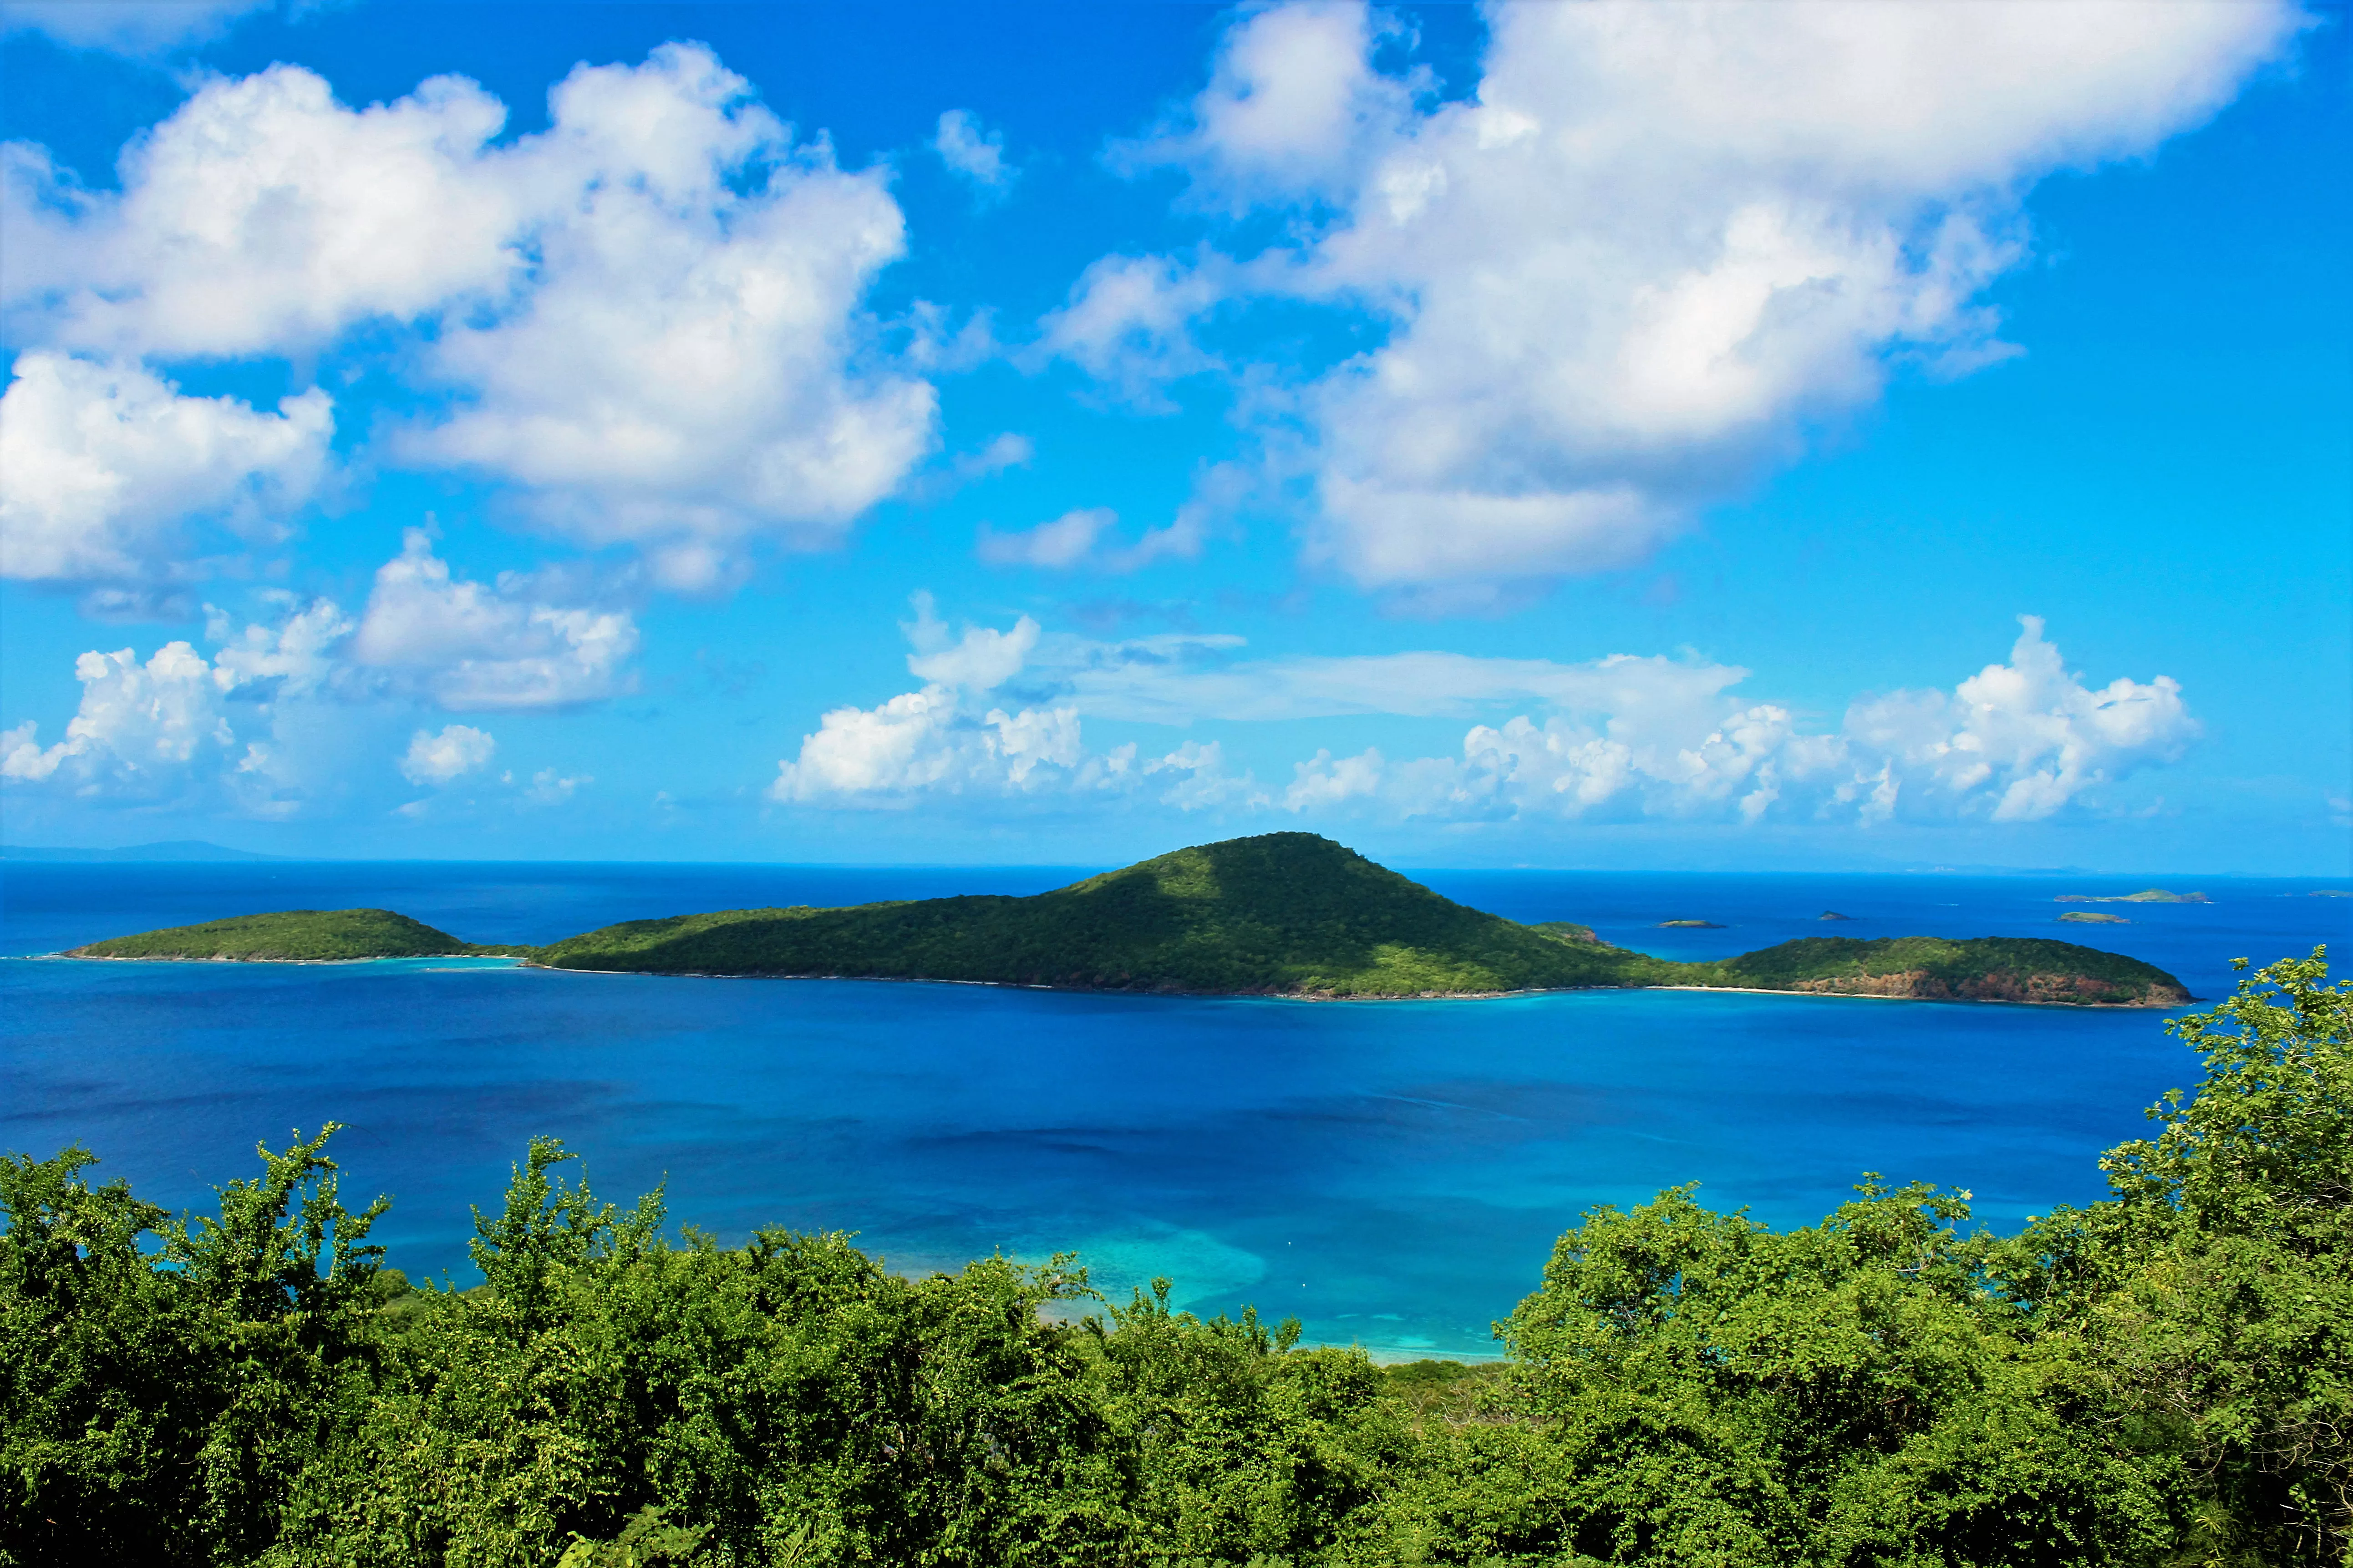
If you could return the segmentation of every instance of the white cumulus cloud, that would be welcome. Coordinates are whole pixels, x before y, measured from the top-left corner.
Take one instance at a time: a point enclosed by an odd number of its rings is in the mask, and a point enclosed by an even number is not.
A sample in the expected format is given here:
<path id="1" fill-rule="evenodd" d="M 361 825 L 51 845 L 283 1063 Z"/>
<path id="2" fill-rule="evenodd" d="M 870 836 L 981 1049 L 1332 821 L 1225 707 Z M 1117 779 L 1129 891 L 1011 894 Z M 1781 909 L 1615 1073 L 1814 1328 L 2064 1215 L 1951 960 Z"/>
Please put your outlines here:
<path id="1" fill-rule="evenodd" d="M 132 648 L 86 652 L 75 662 L 81 699 L 60 740 L 44 748 L 36 721 L 24 721 L 0 735 L 0 777 L 12 784 L 54 788 L 106 804 L 224 805 L 254 816 L 292 815 L 321 789 L 331 755 L 308 742 L 337 671 L 330 650 L 352 629 L 334 605 L 322 601 L 289 611 L 276 626 L 249 626 L 239 635 L 220 627 L 227 643 L 209 660 L 185 640 L 169 641 L 142 662 Z"/>
<path id="2" fill-rule="evenodd" d="M 317 488 L 328 467 L 332 419 L 330 398 L 317 388 L 282 400 L 272 415 L 234 399 L 184 396 L 165 381 L 140 368 L 36 351 L 19 355 L 0 413 L 0 577 L 72 584 L 145 584 L 171 578 L 188 548 L 185 524 L 216 521 L 249 538 L 268 532 Z"/>
<path id="3" fill-rule="evenodd" d="M 409 531 L 403 552 L 380 570 L 364 613 L 355 620 L 330 600 L 300 601 L 280 591 L 262 594 L 276 612 L 269 621 L 246 623 L 207 605 L 208 658 L 188 640 L 174 640 L 142 659 L 134 648 L 85 652 L 76 663 L 81 700 L 59 739 L 43 745 L 37 721 L 21 721 L 0 736 L 0 777 L 16 785 L 59 790 L 98 802 L 128 805 L 169 803 L 267 816 L 290 816 L 364 786 L 350 760 L 397 746 L 396 731 L 418 708 L 505 712 L 575 706 L 628 690 L 638 631 L 628 611 L 577 605 L 549 596 L 545 578 L 506 574 L 492 585 L 455 578 L 422 531 Z M 493 744 L 486 731 L 460 723 L 415 731 L 398 766 L 412 782 L 440 784 L 485 765 Z M 547 804 L 589 780 L 552 775 L 524 791 L 524 798 Z"/>
<path id="4" fill-rule="evenodd" d="M 401 775 L 416 784 L 443 785 L 487 765 L 495 752 L 495 741 L 488 731 L 462 724 L 450 724 L 437 732 L 417 730 L 397 765 Z"/>
<path id="5" fill-rule="evenodd" d="M 1112 256 L 1092 263 L 1074 284 L 1065 305 L 1044 318 L 1033 363 L 1056 356 L 1071 361 L 1145 412 L 1169 412 L 1176 406 L 1159 388 L 1163 383 L 1217 368 L 1222 363 L 1204 349 L 1198 337 L 1196 320 L 1221 301 L 1229 292 L 1214 258 L 1190 265 L 1165 257 Z"/>
<path id="6" fill-rule="evenodd" d="M 562 201 L 533 232 L 540 257 L 521 303 L 486 325 L 452 325 L 437 347 L 439 369 L 470 396 L 446 422 L 413 437 L 413 456 L 501 474 L 538 491 L 546 519 L 589 543 L 638 542 L 665 580 L 686 588 L 719 582 L 730 552 L 756 535 L 807 545 L 836 541 L 857 515 L 892 491 L 934 443 L 936 395 L 923 380 L 870 368 L 860 300 L 877 271 L 904 250 L 903 220 L 881 172 L 843 173 L 824 142 L 795 143 L 773 115 L 747 100 L 748 85 L 702 48 L 665 45 L 642 68 L 581 68 L 551 94 L 554 125 L 515 154 L 529 185 Z"/>
<path id="7" fill-rule="evenodd" d="M 954 637 L 935 615 L 929 595 L 917 595 L 917 620 L 905 628 L 914 647 L 908 668 L 924 685 L 871 708 L 842 707 L 822 714 L 818 731 L 804 736 L 797 755 L 781 761 L 768 797 L 779 803 L 903 807 L 932 796 L 1038 797 L 1151 793 L 1181 809 L 1224 805 L 1241 797 L 1250 786 L 1225 774 L 1219 747 L 1190 742 L 1161 758 L 1142 761 L 1132 742 L 1098 754 L 1085 750 L 1078 709 L 1065 702 L 997 701 L 991 695 L 1019 677 L 1040 639 L 1039 624 L 1023 616 L 1009 631 L 971 626 Z"/>
<path id="8" fill-rule="evenodd" d="M 823 714 L 818 731 L 804 738 L 797 758 L 781 762 L 769 797 L 779 802 L 850 801 L 896 805 L 922 793 L 1014 792 L 1068 783 L 1082 759 L 1078 715 L 1067 707 L 977 711 L 962 690 L 934 683 L 867 710 L 842 708 Z"/>
<path id="9" fill-rule="evenodd" d="M 0 160 L 8 246 L 0 262 L 0 303 L 18 341 L 120 359 L 316 353 L 367 322 L 409 331 L 410 362 L 449 396 L 396 443 L 409 461 L 466 468 L 517 486 L 541 522 L 590 543 L 639 547 L 663 582 L 691 589 L 724 583 L 754 541 L 812 547 L 837 542 L 859 514 L 895 489 L 936 443 L 934 389 L 889 360 L 864 297 L 877 273 L 904 251 L 904 222 L 883 170 L 843 171 L 824 139 L 797 140 L 706 47 L 662 45 L 639 66 L 579 66 L 552 91 L 547 130 L 501 142 L 506 107 L 471 81 L 440 76 L 393 102 L 347 109 L 318 74 L 292 65 L 204 83 L 177 111 L 124 150 L 119 191 L 86 189 L 38 149 L 12 144 Z"/>
<path id="10" fill-rule="evenodd" d="M 987 694 L 1017 675 L 1039 636 L 1039 625 L 1025 616 L 1008 632 L 976 626 L 952 639 L 934 616 L 929 595 L 917 597 L 918 620 L 908 630 L 916 650 L 907 663 L 924 686 L 867 710 L 846 706 L 823 714 L 818 731 L 804 737 L 797 758 L 781 762 L 769 797 L 779 802 L 848 801 L 901 805 L 918 794 L 1037 789 L 1066 781 L 1082 759 L 1078 716 L 1070 707 L 1008 708 L 987 703 Z"/>
<path id="11" fill-rule="evenodd" d="M 119 193 L 88 193 L 51 170 L 46 156 L 21 147 L 7 166 L 11 256 L 0 278 L 19 327 L 78 347 L 171 357 L 241 355 L 316 346 L 361 320 L 410 321 L 437 311 L 453 299 L 497 297 L 525 263 L 519 245 L 550 193 L 534 193 L 512 175 L 517 154 L 486 148 L 504 125 L 505 107 L 473 83 L 454 76 L 432 78 L 406 98 L 353 111 L 338 103 L 325 79 L 301 67 L 279 64 L 247 78 L 207 80 L 177 111 L 124 149 Z"/>
<path id="12" fill-rule="evenodd" d="M 951 110 L 941 113 L 931 146 L 947 168 L 966 180 L 985 195 L 1001 194 L 1013 181 L 1017 173 L 1005 158 L 1003 134 L 987 131 L 976 115 L 966 110 Z"/>
<path id="13" fill-rule="evenodd" d="M 89 763 L 83 773 L 107 769 L 124 781 L 153 778 L 183 770 L 201 749 L 226 749 L 236 738 L 219 710 L 224 685 L 214 668 L 185 640 L 164 645 L 142 665 L 132 649 L 84 653 L 76 662 L 76 675 L 85 689 L 78 714 L 68 725 L 64 739 L 45 750 L 37 746 L 35 724 L 27 723 L 9 731 L 7 754 L 0 768 L 11 779 L 45 781 L 69 763 Z"/>
<path id="14" fill-rule="evenodd" d="M 1229 30 L 1210 82 L 1183 122 L 1131 155 L 1187 168 L 1197 205 L 1282 216 L 1293 236 L 1250 258 L 1108 256 L 1088 269 L 1040 342 L 1133 396 L 1216 363 L 1197 334 L 1208 311 L 1246 297 L 1287 297 L 1369 314 L 1387 339 L 1261 404 L 1318 501 L 1311 551 L 1369 588 L 1412 590 L 1609 567 L 1637 559 L 1717 500 L 1800 449 L 1812 425 L 1872 403 L 1899 364 L 1958 374 L 2010 353 L 1982 292 L 2027 253 L 2022 195 L 2043 174 L 2142 153 L 2216 111 L 2305 25 L 2294 5 L 2121 0 L 2058 5 L 1792 3 L 1768 5 L 1561 4 L 1493 5 L 1482 76 L 1471 98 L 1415 103 L 1416 79 L 1383 78 L 1370 64 L 1382 27 L 1366 6 L 1314 3 L 1247 11 Z"/>
<path id="15" fill-rule="evenodd" d="M 1166 126 L 1155 139 L 1116 149 L 1114 161 L 1134 166 L 1190 164 L 1199 174 L 1190 197 L 1240 216 L 1258 202 L 1287 203 L 1306 196 L 1341 195 L 1369 155 L 1367 146 L 1405 128 L 1415 88 L 1428 84 L 1384 77 L 1372 68 L 1368 56 L 1396 30 L 1368 5 L 1309 0 L 1251 12 L 1228 31 L 1214 63 L 1211 80 L 1178 124 Z"/>
<path id="16" fill-rule="evenodd" d="M 543 603 L 531 580 L 510 573 L 493 585 L 455 578 L 423 530 L 406 530 L 402 553 L 379 569 L 349 654 L 355 664 L 411 676 L 444 710 L 465 711 L 561 708 L 605 699 L 625 689 L 640 635 L 628 611 Z"/>
<path id="17" fill-rule="evenodd" d="M 1857 703 L 1846 716 L 1845 734 L 1851 744 L 1886 760 L 1887 778 L 1931 803 L 1989 801 L 1994 821 L 2032 821 L 2052 816 L 2084 791 L 2149 763 L 2175 760 L 2200 731 L 2176 681 L 2162 675 L 2145 684 L 2122 678 L 2093 689 L 2067 672 L 2040 618 L 2027 616 L 2008 665 L 1989 665 L 1950 693 L 1898 693 Z M 1901 799 L 1891 792 L 1889 810 Z"/>
<path id="18" fill-rule="evenodd" d="M 1833 724 L 1811 719 L 1793 704 L 1741 694 L 1748 670 L 1718 662 L 1620 654 L 1577 663 L 1432 652 L 1245 659 L 1238 637 L 1183 633 L 1111 643 L 1046 632 L 1026 616 L 1008 630 L 974 626 L 952 636 L 926 595 L 918 599 L 910 669 L 925 684 L 871 708 L 836 708 L 779 767 L 773 800 L 902 805 L 934 795 L 1113 797 L 1176 806 L 1450 822 L 1772 821 L 1871 826 L 1889 820 L 2037 822 L 2075 808 L 2110 809 L 2107 786 L 2179 758 L 2200 733 L 2178 682 L 2165 676 L 2091 685 L 2067 669 L 2038 617 L 2027 616 L 2008 658 L 1943 689 L 1862 697 Z M 1453 755 L 1398 756 L 1378 746 L 1344 756 L 1325 748 L 1293 766 L 1289 784 L 1271 791 L 1226 761 L 1225 738 L 1192 741 L 1155 758 L 1133 742 L 1098 752 L 1084 745 L 1084 722 L 1276 724 L 1372 714 L 1419 719 L 1477 715 Z"/>
<path id="19" fill-rule="evenodd" d="M 2041 821 L 2141 769 L 2178 759 L 2200 731 L 2172 679 L 2117 679 L 2094 689 L 2066 671 L 2038 617 L 2027 616 L 2010 658 L 1958 683 L 1953 691 L 1898 692 L 1856 701 L 1835 731 L 1811 731 L 1789 706 L 1738 699 L 1728 690 L 1745 670 L 1620 658 L 1560 669 L 1553 711 L 1471 727 L 1458 755 L 1391 762 L 1376 748 L 1348 758 L 1324 752 L 1299 766 L 1284 803 L 1295 810 L 1324 809 L 1357 800 L 1404 815 L 1467 820 L 1677 818 L 1754 822 L 1769 816 L 1874 823 L 1894 818 Z"/>

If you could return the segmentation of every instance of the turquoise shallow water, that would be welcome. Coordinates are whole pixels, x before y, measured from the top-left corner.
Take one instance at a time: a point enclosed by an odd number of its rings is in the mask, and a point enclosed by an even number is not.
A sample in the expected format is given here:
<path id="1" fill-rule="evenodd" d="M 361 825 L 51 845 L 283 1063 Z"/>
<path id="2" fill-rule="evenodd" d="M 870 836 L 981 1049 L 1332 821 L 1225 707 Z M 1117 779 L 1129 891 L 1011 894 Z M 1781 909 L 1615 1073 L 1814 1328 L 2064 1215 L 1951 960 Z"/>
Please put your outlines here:
<path id="1" fill-rule="evenodd" d="M 1072 1247 L 1114 1291 L 1166 1273 L 1187 1306 L 1300 1315 L 1311 1338 L 1398 1353 L 1488 1354 L 1490 1323 L 1534 1285 L 1553 1240 L 1584 1209 L 1696 1180 L 1705 1200 L 1788 1224 L 1817 1219 L 1865 1169 L 1969 1187 L 1989 1224 L 2098 1195 L 2095 1152 L 2142 1128 L 2141 1107 L 2195 1071 L 2154 1014 L 1678 993 L 1584 993 L 1472 1002 L 1348 1004 L 1105 996 L 950 985 L 668 979 L 546 973 L 485 961 L 291 966 L 100 964 L 19 957 L 0 962 L 0 1146 L 43 1155 L 79 1140 L 153 1201 L 187 1206 L 249 1166 L 252 1142 L 335 1118 L 350 1195 L 395 1194 L 380 1236 L 411 1273 L 463 1273 L 470 1204 L 492 1204 L 526 1139 L 544 1131 L 584 1152 L 599 1192 L 621 1199 L 666 1178 L 672 1216 L 733 1240 L 759 1223 L 852 1230 L 901 1268 L 945 1266 L 997 1249 L 1029 1258 Z M 2128 891 L 2147 879 L 1734 877 L 1418 872 L 1445 893 L 1519 919 L 1587 919 L 1611 939 L 1677 957 L 1744 951 L 1799 934 L 2085 935 L 2175 971 L 2203 996 L 2228 989 L 2230 957 L 2268 959 L 2347 937 L 2353 901 L 2308 898 L 2315 883 L 2204 881 L 2212 905 L 2130 908 L 2134 925 L 2081 930 L 2054 924 L 2054 891 Z M 0 952 L 36 954 L 105 935 L 256 909 L 382 904 L 479 940 L 544 940 L 613 920 L 701 909 L 1049 888 L 1074 871 L 477 865 L 54 866 L 14 864 L 0 877 Z M 1660 931 L 1668 918 L 1711 918 L 1725 930 Z"/>

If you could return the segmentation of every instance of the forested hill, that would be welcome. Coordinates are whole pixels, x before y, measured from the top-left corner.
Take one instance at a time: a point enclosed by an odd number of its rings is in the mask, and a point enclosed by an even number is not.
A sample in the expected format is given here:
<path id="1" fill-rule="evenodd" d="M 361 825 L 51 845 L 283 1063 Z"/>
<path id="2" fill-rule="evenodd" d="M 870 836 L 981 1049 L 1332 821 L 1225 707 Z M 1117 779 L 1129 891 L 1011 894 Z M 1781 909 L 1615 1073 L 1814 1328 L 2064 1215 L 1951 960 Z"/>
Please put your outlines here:
<path id="1" fill-rule="evenodd" d="M 1709 972 L 1707 978 L 1685 983 L 1795 992 L 1913 998 L 2125 1005 L 2180 1005 L 2192 998 L 2171 974 L 2138 960 L 2073 943 L 2033 938 L 1949 939 L 1906 937 L 1869 941 L 1843 938 L 1803 938 L 1714 964 L 1688 966 Z"/>
<path id="2" fill-rule="evenodd" d="M 483 949 L 385 910 L 287 911 L 112 940 L 75 951 L 85 957 L 318 959 L 508 952 L 550 968 L 653 973 L 895 978 L 1171 993 L 1366 998 L 1465 995 L 1566 988 L 1678 986 L 2101 1005 L 2171 1006 L 2190 999 L 2173 976 L 2136 960 L 2070 943 L 2031 939 L 1808 939 L 1721 962 L 1678 963 L 1599 942 L 1590 928 L 1561 921 L 1529 926 L 1462 906 L 1330 840 L 1307 833 L 1278 833 L 1190 847 L 1033 897 L 973 896 L 827 909 L 803 907 L 733 910 L 623 922 L 536 948 Z"/>
<path id="3" fill-rule="evenodd" d="M 534 962 L 573 969 L 743 974 L 816 974 L 972 981 L 1173 992 L 1346 996 L 1448 994 L 1658 983 L 1673 966 L 1627 950 L 1529 927 L 1460 905 L 1330 840 L 1307 833 L 1281 833 L 1189 847 L 1031 898 L 967 897 L 825 910 L 803 908 L 729 911 L 619 924 L 541 948 Z"/>
<path id="4" fill-rule="evenodd" d="M 73 950 L 71 956 L 89 958 L 202 960 L 259 962 L 343 962 L 377 958 L 445 956 L 522 952 L 528 950 L 473 945 L 397 912 L 376 909 L 292 910 L 247 915 L 104 941 Z"/>

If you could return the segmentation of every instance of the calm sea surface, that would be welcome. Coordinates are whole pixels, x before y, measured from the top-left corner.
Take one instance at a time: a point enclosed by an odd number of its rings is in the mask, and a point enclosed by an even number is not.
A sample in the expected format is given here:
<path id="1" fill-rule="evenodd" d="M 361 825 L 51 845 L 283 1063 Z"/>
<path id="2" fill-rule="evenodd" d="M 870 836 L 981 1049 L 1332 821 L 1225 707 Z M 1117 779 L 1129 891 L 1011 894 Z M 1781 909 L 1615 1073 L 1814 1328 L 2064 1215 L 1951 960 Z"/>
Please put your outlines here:
<path id="1" fill-rule="evenodd" d="M 211 1185 L 253 1170 L 252 1145 L 336 1119 L 348 1201 L 389 1192 L 396 1204 L 377 1233 L 406 1269 L 466 1280 L 470 1204 L 493 1205 L 528 1138 L 551 1133 L 583 1152 L 599 1194 L 625 1200 L 666 1179 L 671 1216 L 733 1241 L 762 1223 L 853 1231 L 901 1269 L 1073 1249 L 1114 1292 L 1165 1273 L 1187 1307 L 1299 1315 L 1311 1340 L 1363 1343 L 1379 1354 L 1491 1354 L 1490 1324 L 1535 1285 L 1553 1240 L 1586 1209 L 1698 1181 L 1703 1200 L 1788 1225 L 1818 1219 L 1865 1170 L 1972 1188 L 1979 1218 L 2004 1229 L 2055 1203 L 2100 1196 L 2095 1153 L 2142 1129 L 2141 1108 L 2195 1072 L 2156 1014 L 1680 993 L 1586 993 L 1472 1002 L 1335 1004 L 1103 996 L 938 984 L 587 976 L 451 960 L 324 966 L 92 964 L 31 957 L 106 936 L 263 909 L 381 905 L 476 941 L 545 941 L 618 920 L 724 908 L 1046 889 L 1082 870 L 427 863 L 0 866 L 0 1148 L 43 1156 L 79 1141 L 144 1196 L 174 1208 L 210 1204 Z M 2353 935 L 2353 900 L 2309 897 L 2320 882 L 2200 880 L 2210 906 L 2123 906 L 2129 926 L 2059 926 L 2053 893 L 2135 891 L 2144 879 L 1416 872 L 1450 897 L 1520 920 L 1580 919 L 1611 941 L 1677 959 L 1731 954 L 1806 934 L 2072 937 L 2157 963 L 2210 998 L 2228 992 L 2232 957 L 2267 961 Z M 1712 919 L 1725 930 L 1659 931 L 1673 918 Z"/>

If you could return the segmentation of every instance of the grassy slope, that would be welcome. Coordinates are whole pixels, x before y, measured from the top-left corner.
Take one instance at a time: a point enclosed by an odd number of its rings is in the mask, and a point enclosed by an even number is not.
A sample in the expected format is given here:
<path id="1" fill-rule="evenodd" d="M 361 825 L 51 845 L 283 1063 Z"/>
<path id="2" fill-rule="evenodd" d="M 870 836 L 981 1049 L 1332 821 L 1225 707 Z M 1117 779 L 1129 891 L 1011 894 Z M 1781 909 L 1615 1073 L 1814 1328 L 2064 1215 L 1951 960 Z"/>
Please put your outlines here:
<path id="1" fill-rule="evenodd" d="M 913 977 L 1169 991 L 1358 995 L 1404 995 L 1636 983 L 1670 966 L 1633 952 L 1546 933 L 1457 904 L 1328 840 L 1305 833 L 1280 833 L 1180 850 L 1033 898 L 969 897 L 834 910 L 753 910 L 626 923 L 550 945 L 536 956 L 548 965 L 607 970 Z"/>
<path id="2" fill-rule="evenodd" d="M 407 917 L 385 910 L 360 909 L 331 911 L 294 910 L 248 915 L 104 941 L 74 950 L 75 956 L 111 958 L 269 961 L 329 961 L 389 957 L 462 955 L 489 951 L 463 942 Z"/>

